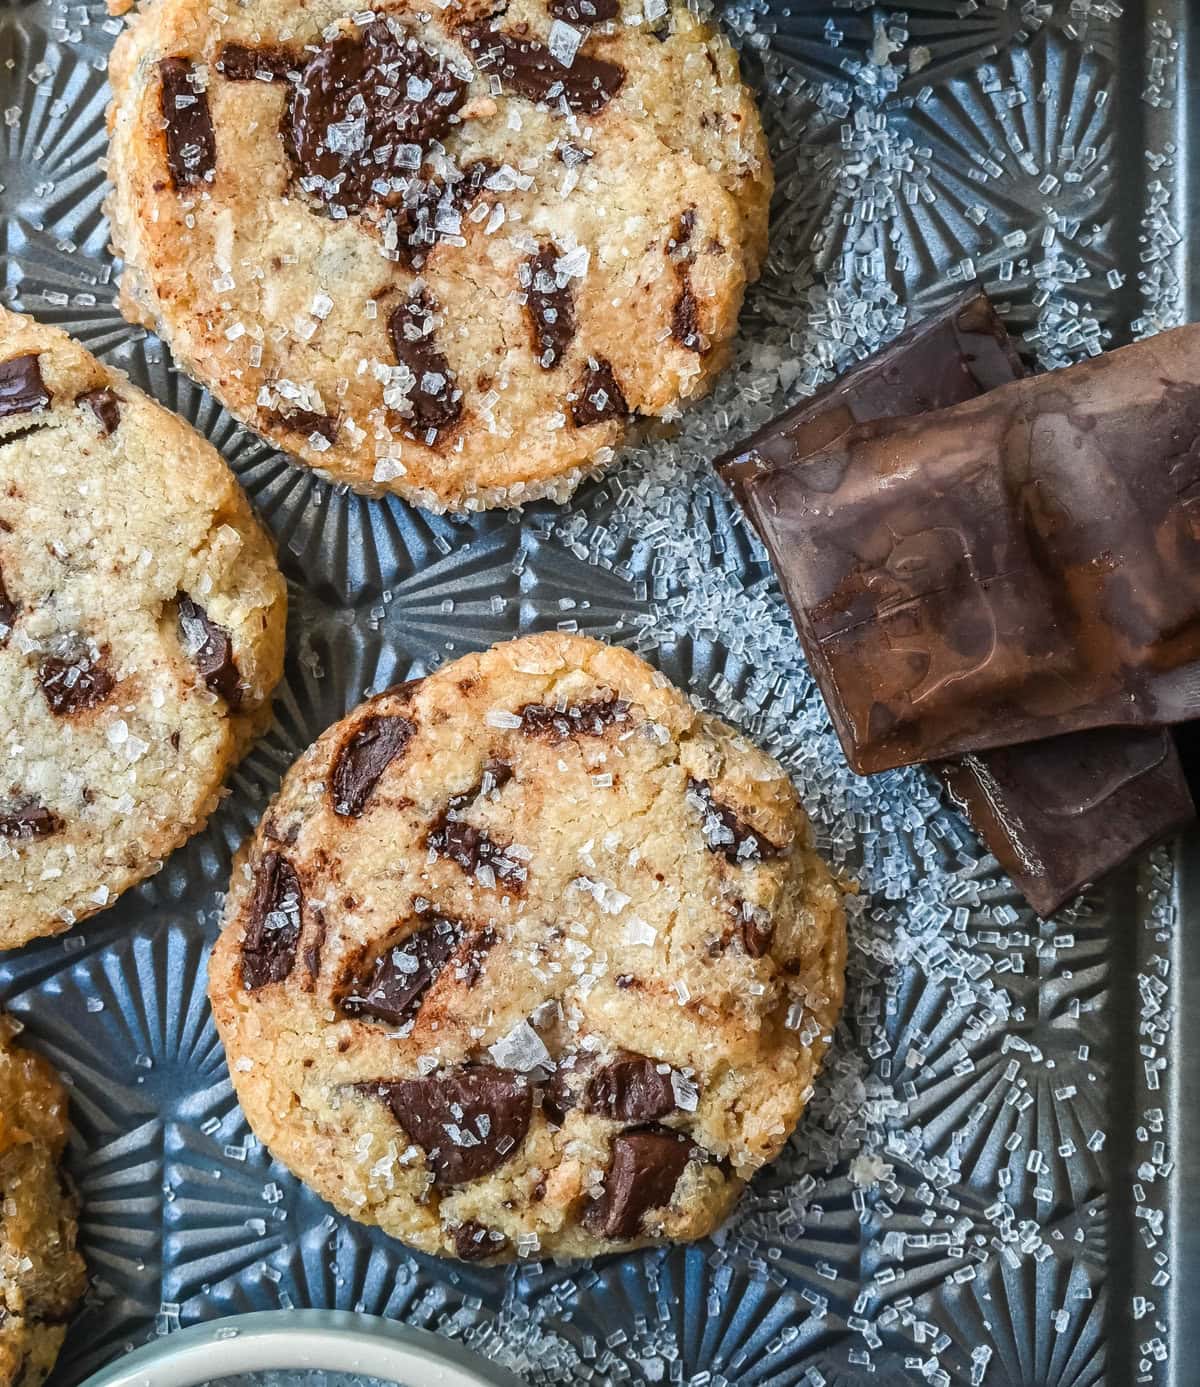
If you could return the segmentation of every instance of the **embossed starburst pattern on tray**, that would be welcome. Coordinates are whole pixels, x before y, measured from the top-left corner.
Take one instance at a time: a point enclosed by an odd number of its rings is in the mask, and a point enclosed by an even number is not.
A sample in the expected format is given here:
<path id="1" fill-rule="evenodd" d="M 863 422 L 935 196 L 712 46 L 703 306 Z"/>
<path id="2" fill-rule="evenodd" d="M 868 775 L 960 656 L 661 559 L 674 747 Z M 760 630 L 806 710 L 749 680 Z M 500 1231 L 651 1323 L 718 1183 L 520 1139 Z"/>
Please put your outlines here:
<path id="1" fill-rule="evenodd" d="M 105 53 L 119 27 L 98 1 L 12 0 L 0 9 L 0 262 L 4 300 L 67 329 L 191 421 L 224 452 L 277 537 L 292 596 L 287 668 L 272 728 L 232 777 L 232 794 L 206 830 L 112 909 L 71 934 L 0 957 L 0 1000 L 73 1084 L 73 1167 L 84 1197 L 83 1241 L 95 1287 L 57 1373 L 65 1387 L 126 1347 L 215 1314 L 294 1305 L 368 1309 L 457 1336 L 535 1383 L 838 1384 L 1088 1384 L 1167 1380 L 1165 1213 L 1173 1153 L 1164 1115 L 1171 1019 L 1167 985 L 1177 904 L 1169 855 L 1159 852 L 1044 924 L 1032 917 L 922 771 L 858 780 L 846 770 L 762 551 L 708 470 L 709 457 L 979 275 L 1043 367 L 1170 324 L 1185 312 L 1176 203 L 1178 47 L 1189 6 L 1091 0 L 914 0 L 909 4 L 738 2 L 721 13 L 760 94 L 779 176 L 770 261 L 748 300 L 736 365 L 672 437 L 634 450 L 621 469 L 584 487 L 571 505 L 455 520 L 336 491 L 261 444 L 172 366 L 159 342 L 120 320 L 101 206 Z M 367 693 L 507 636 L 557 626 L 629 645 L 769 747 L 793 772 L 829 856 L 856 876 L 847 1013 L 814 1103 L 784 1158 L 758 1178 L 727 1228 L 712 1243 L 573 1265 L 484 1270 L 426 1259 L 336 1214 L 268 1158 L 240 1117 L 204 996 L 205 966 L 233 853 L 298 752 Z"/>

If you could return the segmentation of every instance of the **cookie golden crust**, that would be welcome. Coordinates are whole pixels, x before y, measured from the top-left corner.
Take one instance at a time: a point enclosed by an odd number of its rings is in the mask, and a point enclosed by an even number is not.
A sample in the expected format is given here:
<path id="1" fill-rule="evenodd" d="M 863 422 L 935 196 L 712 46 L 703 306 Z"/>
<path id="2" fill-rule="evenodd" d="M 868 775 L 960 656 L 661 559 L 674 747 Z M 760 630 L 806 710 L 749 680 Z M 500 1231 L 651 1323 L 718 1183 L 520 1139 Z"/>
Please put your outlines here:
<path id="1" fill-rule="evenodd" d="M 728 42 L 676 2 L 648 24 L 639 0 L 515 0 L 500 9 L 471 0 L 430 7 L 401 2 L 369 13 L 345 0 L 300 6 L 269 0 L 222 8 L 197 0 L 152 0 L 115 46 L 110 66 L 110 209 L 115 247 L 124 259 L 122 311 L 162 334 L 181 363 L 247 425 L 307 464 L 364 492 L 393 491 L 429 509 L 476 509 L 568 495 L 586 471 L 609 460 L 634 416 L 660 416 L 704 391 L 727 357 L 745 287 L 763 261 L 772 176 L 760 119 Z"/>
<path id="2" fill-rule="evenodd" d="M 0 1015 L 0 1189 L 4 1196 L 0 1203 L 0 1387 L 38 1387 L 53 1368 L 66 1331 L 65 1326 L 86 1288 L 86 1269 L 76 1249 L 76 1200 L 63 1183 L 59 1168 L 67 1137 L 67 1104 L 62 1085 L 45 1062 L 11 1043 L 12 1026 Z"/>
<path id="3" fill-rule="evenodd" d="M 204 821 L 216 805 L 225 774 L 269 718 L 269 697 L 282 669 L 286 597 L 271 543 L 226 465 L 209 443 L 59 331 L 0 309 L 0 842 L 0 950 L 63 930 L 107 905 L 123 890 L 147 876 Z"/>
<path id="4" fill-rule="evenodd" d="M 253 1129 L 275 1154 L 334 1206 L 423 1250 L 475 1261 L 530 1255 L 580 1256 L 709 1234 L 727 1215 L 749 1175 L 779 1153 L 803 1110 L 842 1003 L 846 932 L 839 888 L 812 848 L 806 815 L 782 769 L 628 652 L 577 636 L 546 633 L 503 644 L 370 700 L 324 734 L 293 767 L 234 871 L 221 936 L 210 964 L 210 995 L 239 1098 Z"/>

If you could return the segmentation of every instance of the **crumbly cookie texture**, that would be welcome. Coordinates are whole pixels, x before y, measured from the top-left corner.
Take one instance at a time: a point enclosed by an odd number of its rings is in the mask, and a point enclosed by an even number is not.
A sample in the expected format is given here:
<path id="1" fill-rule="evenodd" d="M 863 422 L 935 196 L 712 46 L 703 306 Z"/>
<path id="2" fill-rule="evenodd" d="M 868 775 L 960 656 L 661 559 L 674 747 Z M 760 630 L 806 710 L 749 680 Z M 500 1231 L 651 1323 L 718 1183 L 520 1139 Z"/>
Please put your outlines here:
<path id="1" fill-rule="evenodd" d="M 232 474 L 209 443 L 61 332 L 0 308 L 0 950 L 64 930 L 107 905 L 125 888 L 148 876 L 215 808 L 226 771 L 269 719 L 269 697 L 282 669 L 286 597 L 271 544 Z"/>
<path id="2" fill-rule="evenodd" d="M 773 179 L 760 119 L 728 41 L 675 0 L 649 20 L 639 0 L 456 0 L 430 7 L 403 0 L 371 12 L 346 0 L 256 0 L 219 8 L 200 0 L 148 0 L 112 52 L 109 167 L 114 247 L 124 259 L 121 310 L 165 337 L 177 359 L 250 427 L 307 464 L 364 492 L 394 491 L 429 509 L 477 509 L 568 495 L 586 472 L 609 461 L 634 416 L 673 416 L 679 403 L 701 395 L 727 358 L 746 284 L 763 261 Z"/>
<path id="3" fill-rule="evenodd" d="M 842 1002 L 846 935 L 840 888 L 812 849 L 808 821 L 782 768 L 719 721 L 703 713 L 635 655 L 577 636 L 544 633 L 503 644 L 373 698 L 325 733 L 294 766 L 236 867 L 210 972 L 210 994 L 238 1096 L 253 1128 L 274 1154 L 338 1208 L 425 1251 L 480 1261 L 532 1255 L 578 1256 L 709 1234 L 725 1217 L 749 1175 L 779 1153 L 803 1110 Z"/>
<path id="4" fill-rule="evenodd" d="M 66 1332 L 66 1323 L 86 1289 L 85 1265 L 76 1250 L 76 1200 L 64 1184 L 59 1168 L 67 1137 L 67 1105 L 63 1087 L 47 1063 L 11 1043 L 14 1027 L 0 1015 L 0 1371 L 0 1387 L 37 1387 L 53 1368 Z"/>

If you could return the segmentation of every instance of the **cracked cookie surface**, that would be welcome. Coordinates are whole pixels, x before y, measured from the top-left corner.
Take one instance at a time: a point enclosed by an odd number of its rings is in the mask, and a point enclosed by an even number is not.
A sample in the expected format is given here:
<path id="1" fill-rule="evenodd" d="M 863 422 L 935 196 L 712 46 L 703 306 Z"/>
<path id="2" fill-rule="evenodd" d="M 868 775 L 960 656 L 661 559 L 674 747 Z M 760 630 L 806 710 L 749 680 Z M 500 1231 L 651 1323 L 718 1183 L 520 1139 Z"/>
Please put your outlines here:
<path id="1" fill-rule="evenodd" d="M 110 212 L 115 246 L 124 259 L 121 310 L 161 333 L 180 362 L 244 422 L 299 460 L 363 491 L 394 491 L 430 509 L 472 509 L 568 495 L 587 470 L 607 462 L 635 416 L 673 416 L 677 404 L 701 395 L 727 358 L 746 282 L 757 275 L 764 253 L 772 176 L 759 116 L 728 41 L 675 0 L 647 22 L 639 0 L 563 5 L 557 0 L 455 0 L 435 8 L 400 2 L 371 12 L 341 0 L 298 6 L 265 0 L 219 9 L 197 0 L 152 0 L 116 44 L 110 66 Z"/>
<path id="2" fill-rule="evenodd" d="M 56 330 L 0 308 L 0 950 L 61 931 L 108 905 L 122 891 L 148 875 L 205 820 L 217 803 L 224 775 L 269 717 L 269 697 L 282 668 L 285 593 L 271 543 L 226 464 L 206 440 Z"/>
<path id="3" fill-rule="evenodd" d="M 67 1138 L 67 1104 L 63 1087 L 47 1063 L 12 1043 L 13 1025 L 0 1014 L 0 1323 L 0 1387 L 38 1387 L 53 1368 L 66 1332 L 66 1324 L 87 1287 L 84 1264 L 76 1249 L 77 1200 L 65 1185 L 59 1169 Z"/>
<path id="4" fill-rule="evenodd" d="M 221 935 L 210 964 L 210 995 L 240 1101 L 254 1130 L 280 1160 L 338 1208 L 425 1251 L 474 1260 L 583 1255 L 709 1234 L 731 1209 L 746 1179 L 779 1153 L 801 1114 L 842 1003 L 845 931 L 840 889 L 813 849 L 807 818 L 783 769 L 625 650 L 557 632 L 510 641 L 371 699 L 329 730 L 297 761 L 235 867 Z"/>

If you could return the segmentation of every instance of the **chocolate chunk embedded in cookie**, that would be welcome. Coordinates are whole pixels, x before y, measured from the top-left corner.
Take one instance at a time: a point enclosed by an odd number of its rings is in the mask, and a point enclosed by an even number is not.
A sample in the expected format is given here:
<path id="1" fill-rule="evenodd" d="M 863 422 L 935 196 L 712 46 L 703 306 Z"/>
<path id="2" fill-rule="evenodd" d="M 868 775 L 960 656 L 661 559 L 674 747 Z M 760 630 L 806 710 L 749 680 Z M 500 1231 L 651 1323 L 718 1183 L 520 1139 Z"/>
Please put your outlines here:
<path id="1" fill-rule="evenodd" d="M 63 930 L 100 909 L 146 875 L 203 823 L 216 804 L 227 772 L 269 716 L 269 695 L 281 672 L 285 599 L 271 544 L 223 460 L 205 440 L 59 331 L 0 309 L 0 745 L 0 951 Z"/>
<path id="2" fill-rule="evenodd" d="M 476 1261 L 542 1253 L 570 1256 L 710 1233 L 754 1170 L 777 1155 L 801 1113 L 841 1003 L 845 937 L 839 889 L 812 849 L 806 818 L 782 769 L 717 720 L 702 714 L 633 654 L 576 636 L 546 634 L 510 642 L 375 697 L 328 731 L 293 768 L 236 868 L 210 973 L 210 994 L 240 1100 L 254 1129 L 275 1155 L 339 1208 L 424 1250 Z"/>
<path id="3" fill-rule="evenodd" d="M 316 10 L 275 0 L 220 8 L 195 0 L 157 0 L 113 48 L 109 210 L 124 263 L 121 310 L 167 339 L 179 361 L 243 421 L 303 462 L 367 492 L 393 491 L 431 509 L 475 509 L 568 495 L 589 470 L 610 460 L 634 417 L 669 416 L 705 391 L 728 357 L 745 288 L 763 262 L 772 178 L 762 125 L 730 44 L 681 0 L 671 0 L 651 28 L 638 0 L 513 0 L 491 11 L 474 3 L 372 12 L 343 0 Z"/>
<path id="4" fill-rule="evenodd" d="M 54 1367 L 69 1321 L 86 1287 L 86 1269 L 76 1249 L 78 1203 L 59 1172 L 68 1132 L 66 1097 L 61 1084 L 47 1063 L 12 1043 L 15 1027 L 0 1015 L 0 1371 L 0 1387 L 38 1387 Z"/>

